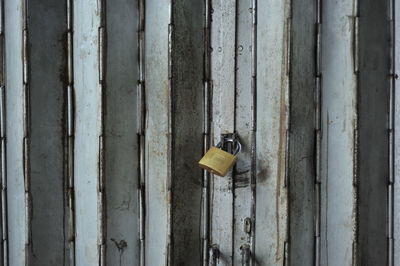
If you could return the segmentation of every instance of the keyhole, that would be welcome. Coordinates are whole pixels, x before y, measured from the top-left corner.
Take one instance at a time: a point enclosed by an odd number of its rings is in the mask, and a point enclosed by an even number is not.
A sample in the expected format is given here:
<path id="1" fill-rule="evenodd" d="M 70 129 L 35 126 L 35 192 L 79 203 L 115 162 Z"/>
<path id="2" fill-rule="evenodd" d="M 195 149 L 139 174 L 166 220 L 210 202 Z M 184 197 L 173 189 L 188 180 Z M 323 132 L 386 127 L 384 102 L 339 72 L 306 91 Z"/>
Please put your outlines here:
<path id="1" fill-rule="evenodd" d="M 247 216 L 244 220 L 244 232 L 248 233 L 248 235 L 251 231 L 251 225 L 252 227 L 251 219 L 248 217 Z"/>

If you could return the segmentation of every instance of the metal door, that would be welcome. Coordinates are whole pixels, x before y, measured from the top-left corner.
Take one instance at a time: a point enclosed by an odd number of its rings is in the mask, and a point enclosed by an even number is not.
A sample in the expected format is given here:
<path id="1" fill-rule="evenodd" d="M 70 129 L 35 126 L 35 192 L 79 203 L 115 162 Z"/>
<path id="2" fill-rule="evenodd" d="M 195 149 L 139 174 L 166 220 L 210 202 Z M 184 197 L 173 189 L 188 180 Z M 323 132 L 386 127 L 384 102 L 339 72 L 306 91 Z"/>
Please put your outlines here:
<path id="1" fill-rule="evenodd" d="M 281 1 L 261 0 L 0 0 L 0 61 L 1 263 L 5 266 L 38 265 L 293 265 L 399 265 L 399 188 L 396 181 L 399 170 L 396 128 L 399 99 L 396 93 L 398 58 L 398 3 L 393 0 Z M 236 164 L 226 177 L 215 176 L 199 168 L 197 162 L 210 147 L 219 143 L 225 134 L 235 134 L 243 145 Z"/>

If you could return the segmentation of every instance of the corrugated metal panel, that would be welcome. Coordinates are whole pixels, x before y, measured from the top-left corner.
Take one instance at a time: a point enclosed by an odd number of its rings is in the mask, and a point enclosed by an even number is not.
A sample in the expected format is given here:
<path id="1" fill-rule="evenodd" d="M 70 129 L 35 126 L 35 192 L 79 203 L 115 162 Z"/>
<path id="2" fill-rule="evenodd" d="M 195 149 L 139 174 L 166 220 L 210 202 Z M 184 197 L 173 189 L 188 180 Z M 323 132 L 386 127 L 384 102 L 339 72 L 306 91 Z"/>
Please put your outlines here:
<path id="1" fill-rule="evenodd" d="M 388 160 L 387 115 L 389 108 L 388 78 L 389 74 L 389 59 L 388 30 L 381 30 L 387 26 L 388 11 L 386 2 L 376 6 L 376 2 L 365 2 L 355 5 L 353 1 L 342 1 L 336 4 L 329 3 L 323 6 L 322 40 L 322 124 L 323 131 L 321 159 L 322 163 L 322 210 L 321 214 L 322 262 L 345 265 L 352 264 L 371 265 L 387 263 L 387 209 Z"/>
<path id="2" fill-rule="evenodd" d="M 5 73 L 5 87 L 0 87 L 0 113 L 2 184 L 2 259 L 5 265 L 150 265 L 217 265 L 396 265 L 390 260 L 398 258 L 398 189 L 395 180 L 398 169 L 395 123 L 395 112 L 399 105 L 394 92 L 396 65 L 389 68 L 389 60 L 398 63 L 395 47 L 390 48 L 387 39 L 395 37 L 396 24 L 391 24 L 397 13 L 389 6 L 392 0 L 371 1 L 339 0 L 322 4 L 320 0 L 294 1 L 218 0 L 190 1 L 178 0 L 97 1 L 65 0 L 62 5 L 46 1 L 5 0 L 5 25 L 0 24 L 0 38 L 5 28 L 5 69 L 0 65 Z M 234 169 L 225 177 L 212 176 L 198 168 L 197 161 L 211 144 L 216 145 L 225 133 L 236 133 L 243 146 Z"/>

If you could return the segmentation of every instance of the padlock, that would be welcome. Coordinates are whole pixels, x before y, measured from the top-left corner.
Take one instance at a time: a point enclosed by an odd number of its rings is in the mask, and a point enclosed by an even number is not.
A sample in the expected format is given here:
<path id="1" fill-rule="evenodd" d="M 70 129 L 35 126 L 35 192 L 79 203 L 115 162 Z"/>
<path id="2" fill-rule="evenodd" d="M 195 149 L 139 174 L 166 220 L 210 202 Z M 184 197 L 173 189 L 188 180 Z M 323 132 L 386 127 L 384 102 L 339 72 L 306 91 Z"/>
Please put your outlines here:
<path id="1" fill-rule="evenodd" d="M 239 141 L 228 138 L 223 141 L 226 142 L 230 142 L 237 145 L 234 154 L 222 150 L 222 145 L 221 141 L 216 147 L 211 147 L 199 162 L 199 166 L 204 169 L 214 174 L 222 177 L 226 175 L 236 162 L 237 158 L 237 154 L 241 151 L 241 145 Z"/>

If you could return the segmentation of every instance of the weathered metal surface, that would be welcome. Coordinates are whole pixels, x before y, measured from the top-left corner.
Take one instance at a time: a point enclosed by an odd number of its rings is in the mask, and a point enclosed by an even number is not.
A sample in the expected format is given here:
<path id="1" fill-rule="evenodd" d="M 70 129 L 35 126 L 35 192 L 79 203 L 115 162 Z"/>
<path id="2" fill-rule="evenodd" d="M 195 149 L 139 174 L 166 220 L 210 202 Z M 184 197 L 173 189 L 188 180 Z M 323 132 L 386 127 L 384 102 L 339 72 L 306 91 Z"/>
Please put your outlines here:
<path id="1" fill-rule="evenodd" d="M 316 73 L 316 55 L 315 51 L 317 10 L 316 1 L 312 0 L 306 1 L 292 1 L 291 37 L 290 96 L 290 133 L 289 137 L 290 145 L 289 150 L 288 175 L 289 197 L 289 230 L 290 234 L 289 243 L 289 251 L 290 265 L 313 265 L 314 257 L 315 200 L 314 196 L 315 170 L 315 159 L 314 155 L 315 149 L 315 116 L 314 99 L 316 87 L 315 77 Z"/>
<path id="2" fill-rule="evenodd" d="M 228 1 L 216 0 L 212 1 L 211 44 L 212 51 L 211 56 L 212 101 L 212 123 L 211 128 L 213 144 L 214 145 L 221 141 L 221 134 L 234 133 L 235 93 L 235 39 L 236 5 L 235 1 L 230 0 Z M 211 208 L 210 213 L 211 224 L 210 225 L 210 244 L 218 245 L 219 253 L 218 265 L 231 265 L 233 262 L 233 180 L 232 170 L 224 177 L 212 176 L 211 180 L 210 203 Z"/>
<path id="3" fill-rule="evenodd" d="M 236 93 L 235 98 L 235 129 L 239 137 L 243 148 L 239 154 L 234 173 L 233 180 L 234 202 L 233 206 L 234 210 L 233 241 L 233 263 L 236 265 L 241 265 L 243 259 L 241 246 L 246 245 L 246 253 L 250 264 L 251 253 L 255 251 L 253 243 L 254 237 L 254 217 L 255 197 L 254 193 L 255 185 L 255 145 L 255 80 L 254 76 L 255 62 L 255 45 L 253 36 L 254 32 L 255 23 L 253 23 L 256 11 L 253 0 L 237 1 L 236 31 L 235 54 L 236 61 L 235 74 Z M 244 229 L 248 226 L 247 230 Z"/>
<path id="4" fill-rule="evenodd" d="M 388 229 L 387 224 L 388 212 L 386 207 L 388 203 L 389 161 L 388 123 L 389 101 L 389 80 L 390 74 L 389 47 L 388 1 L 378 1 L 368 0 L 359 2 L 359 75 L 357 105 L 358 105 L 359 135 L 358 151 L 359 161 L 356 165 L 359 178 L 358 227 L 358 257 L 360 265 L 388 265 Z"/>
<path id="5" fill-rule="evenodd" d="M 170 55 L 169 52 L 170 38 L 169 33 L 171 29 L 170 25 L 171 21 L 170 12 L 171 4 L 171 0 L 148 0 L 146 3 L 146 13 L 145 17 L 146 25 L 145 69 L 146 77 L 146 127 L 145 132 L 146 136 L 145 140 L 146 198 L 146 228 L 145 255 L 146 265 L 166 265 L 170 257 L 170 237 L 169 233 L 170 227 L 170 207 L 172 194 L 170 190 L 171 168 L 171 95 L 169 68 Z"/>
<path id="6" fill-rule="evenodd" d="M 107 216 L 107 242 L 106 265 L 139 265 L 138 196 L 138 142 L 136 133 L 137 123 L 136 119 L 137 103 L 136 84 L 138 77 L 137 60 L 138 42 L 136 33 L 138 18 L 137 1 L 123 1 L 113 2 L 107 1 L 106 13 L 107 17 L 106 25 L 107 33 L 107 55 L 105 76 L 107 87 L 105 94 L 106 98 L 106 107 L 104 120 L 105 134 L 105 165 Z"/>
<path id="7" fill-rule="evenodd" d="M 8 226 L 9 261 L 9 265 L 25 265 L 26 258 L 25 253 L 26 235 L 27 229 L 26 225 L 25 200 L 24 175 L 24 156 L 23 152 L 24 138 L 24 109 L 23 62 L 22 58 L 23 44 L 23 0 L 16 1 L 5 1 L 5 25 L 9 25 L 5 29 L 6 65 L 6 78 L 5 80 L 7 89 L 6 100 L 6 111 L 7 117 L 6 121 L 7 143 L 7 148 L 6 152 L 7 160 L 7 196 L 8 224 L 13 226 Z"/>
<path id="8" fill-rule="evenodd" d="M 259 1 L 257 8 L 257 99 L 257 113 L 256 117 L 257 127 L 256 139 L 257 169 L 256 186 L 255 261 L 261 265 L 282 265 L 285 260 L 285 243 L 287 239 L 287 219 L 288 215 L 287 200 L 288 192 L 285 186 L 286 140 L 288 117 L 288 62 L 288 26 L 290 11 L 288 1 Z"/>
<path id="9" fill-rule="evenodd" d="M 51 1 L 30 1 L 27 13 L 28 17 L 27 26 L 29 30 L 29 52 L 28 56 L 30 99 L 30 139 L 29 160 L 31 181 L 32 209 L 31 245 L 30 249 L 31 265 L 62 265 L 64 261 L 64 195 L 63 191 L 64 185 L 64 114 L 66 83 L 66 50 L 65 52 L 66 10 L 65 5 L 60 5 Z"/>
<path id="10" fill-rule="evenodd" d="M 367 0 L 307 1 L 208 0 L 200 1 L 141 0 L 103 1 L 66 0 L 60 5 L 47 0 L 31 2 L 6 0 L 5 5 L 5 27 L 0 22 L 0 38 L 5 28 L 6 41 L 6 88 L 0 78 L 0 119 L 1 125 L 2 227 L 3 259 L 11 265 L 196 265 L 200 263 L 204 265 L 396 265 L 399 255 L 399 228 L 398 205 L 400 190 L 394 178 L 399 172 L 395 130 L 399 101 L 395 92 L 396 66 L 389 69 L 389 25 L 397 32 L 397 25 L 388 24 L 398 12 L 389 12 L 388 1 Z M 210 145 L 220 142 L 222 133 L 237 133 L 243 145 L 236 167 L 225 177 L 211 176 L 197 167 L 197 161 Z M 393 46 L 392 54 L 397 65 L 399 61 Z M 7 255 L 7 239 L 11 247 Z"/>
<path id="11" fill-rule="evenodd" d="M 356 36 L 354 18 L 357 13 L 352 0 L 342 0 L 335 2 L 324 2 L 322 6 L 322 56 L 321 61 L 322 83 L 322 109 L 321 114 L 322 118 L 321 177 L 321 265 L 353 265 L 353 248 L 356 249 L 355 238 L 357 227 L 355 220 L 357 216 L 356 209 L 357 197 L 356 193 L 357 163 L 357 141 L 356 137 L 357 117 L 357 78 L 355 62 L 354 36 Z"/>
<path id="12" fill-rule="evenodd" d="M 203 13 L 198 11 L 203 9 L 203 1 L 191 0 L 179 0 L 174 2 L 172 11 L 173 15 L 172 62 L 172 108 L 171 112 L 172 120 L 172 135 L 173 139 L 171 163 L 172 171 L 172 226 L 172 260 L 171 265 L 199 265 L 201 260 L 201 216 L 202 170 L 198 167 L 197 162 L 201 156 L 203 148 L 203 48 Z"/>
<path id="13" fill-rule="evenodd" d="M 100 15 L 98 3 L 94 1 L 90 2 L 79 0 L 73 1 L 73 18 L 74 32 L 73 45 L 74 55 L 73 59 L 74 65 L 75 113 L 75 142 L 74 173 L 75 195 L 76 247 L 75 251 L 76 265 L 90 265 L 99 261 L 100 227 L 99 213 L 102 209 L 100 205 L 101 198 L 98 194 L 99 188 L 99 175 L 101 170 L 99 166 L 100 151 L 101 119 L 101 89 L 99 67 L 99 37 Z"/>

